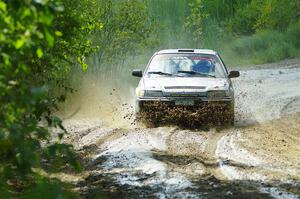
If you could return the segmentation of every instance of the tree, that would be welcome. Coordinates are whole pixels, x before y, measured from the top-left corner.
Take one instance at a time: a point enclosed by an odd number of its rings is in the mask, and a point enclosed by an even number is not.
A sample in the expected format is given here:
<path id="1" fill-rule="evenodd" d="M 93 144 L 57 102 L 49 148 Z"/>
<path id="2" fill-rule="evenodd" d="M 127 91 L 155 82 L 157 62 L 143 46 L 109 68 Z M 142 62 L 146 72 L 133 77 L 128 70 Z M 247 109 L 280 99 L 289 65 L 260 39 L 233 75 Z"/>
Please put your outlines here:
<path id="1" fill-rule="evenodd" d="M 60 92 L 56 92 L 58 86 L 68 90 L 65 80 L 71 67 L 80 65 L 84 71 L 87 67 L 84 59 L 97 48 L 91 44 L 90 36 L 93 32 L 101 30 L 102 25 L 93 14 L 91 9 L 80 10 L 85 6 L 95 1 L 65 0 L 61 1 L 57 0 L 6 0 L 0 0 L 0 108 L 0 185 L 2 194 L 8 195 L 13 188 L 9 185 L 32 181 L 34 169 L 40 168 L 44 158 L 55 164 L 57 158 L 61 158 L 63 162 L 68 162 L 79 168 L 71 146 L 59 142 L 65 132 L 60 119 L 51 113 L 57 108 L 57 103 L 65 98 Z M 49 130 L 53 127 L 60 128 L 57 141 L 53 142 L 53 137 Z"/>
<path id="2" fill-rule="evenodd" d="M 195 1 L 189 4 L 190 9 L 191 9 L 190 13 L 192 13 L 186 18 L 185 25 L 186 29 L 192 34 L 193 38 L 196 42 L 201 42 L 202 39 L 203 41 L 203 34 L 202 36 L 203 31 L 203 27 L 204 21 L 209 15 L 205 12 L 204 13 L 203 1 L 201 0 L 195 0 Z"/>
<path id="3" fill-rule="evenodd" d="M 117 62 L 125 58 L 127 55 L 134 54 L 144 49 L 149 43 L 149 37 L 152 32 L 153 28 L 153 24 L 147 17 L 147 10 L 145 5 L 142 1 L 136 0 L 123 1 L 117 4 L 113 4 L 113 0 L 99 0 L 98 3 L 102 6 L 98 14 L 100 19 L 103 23 L 103 29 L 99 32 L 94 35 L 93 40 L 95 43 L 99 44 L 99 49 L 94 55 L 94 59 L 97 66 L 104 64 L 108 62 L 113 62 L 117 57 Z"/>

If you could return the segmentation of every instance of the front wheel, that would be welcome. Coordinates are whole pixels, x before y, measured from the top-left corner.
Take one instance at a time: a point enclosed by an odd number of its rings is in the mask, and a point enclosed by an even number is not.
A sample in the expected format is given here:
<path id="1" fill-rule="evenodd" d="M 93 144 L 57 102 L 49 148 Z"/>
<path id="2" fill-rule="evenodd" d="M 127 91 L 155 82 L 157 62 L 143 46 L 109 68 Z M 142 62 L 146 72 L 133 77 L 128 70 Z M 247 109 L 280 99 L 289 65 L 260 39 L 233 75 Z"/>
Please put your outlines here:
<path id="1" fill-rule="evenodd" d="M 234 109 L 234 105 L 232 105 L 230 112 L 229 118 L 230 126 L 234 126 L 235 124 L 235 116 Z"/>
<path id="2" fill-rule="evenodd" d="M 207 109 L 212 119 L 207 122 L 210 123 L 214 124 L 218 126 L 234 126 L 235 119 L 234 108 L 234 102 L 212 102 L 214 103 L 209 103 Z"/>

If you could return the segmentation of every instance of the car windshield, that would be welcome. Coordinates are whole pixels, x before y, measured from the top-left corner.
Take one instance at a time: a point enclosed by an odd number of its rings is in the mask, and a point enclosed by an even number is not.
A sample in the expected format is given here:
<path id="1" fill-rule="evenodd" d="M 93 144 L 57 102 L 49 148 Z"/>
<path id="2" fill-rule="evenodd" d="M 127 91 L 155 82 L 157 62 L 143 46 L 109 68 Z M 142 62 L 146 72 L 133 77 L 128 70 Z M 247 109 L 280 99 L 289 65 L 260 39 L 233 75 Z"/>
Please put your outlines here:
<path id="1" fill-rule="evenodd" d="M 198 54 L 162 54 L 154 56 L 149 66 L 147 71 L 147 75 L 152 76 L 169 76 L 190 77 L 210 77 L 225 78 L 225 73 L 224 68 L 220 60 L 216 55 Z"/>

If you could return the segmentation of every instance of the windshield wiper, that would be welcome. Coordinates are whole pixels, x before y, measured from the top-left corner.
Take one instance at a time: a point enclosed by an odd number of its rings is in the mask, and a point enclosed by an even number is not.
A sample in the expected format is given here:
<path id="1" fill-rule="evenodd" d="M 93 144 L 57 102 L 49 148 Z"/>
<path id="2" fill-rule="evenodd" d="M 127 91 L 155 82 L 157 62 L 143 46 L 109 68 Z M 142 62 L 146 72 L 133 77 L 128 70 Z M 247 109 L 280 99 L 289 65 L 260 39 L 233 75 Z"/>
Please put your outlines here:
<path id="1" fill-rule="evenodd" d="M 152 71 L 148 72 L 148 74 L 152 74 L 165 75 L 172 76 L 174 75 L 170 73 L 166 73 L 161 71 Z"/>
<path id="2" fill-rule="evenodd" d="M 191 74 L 195 74 L 199 75 L 212 77 L 216 77 L 216 76 L 205 73 L 198 72 L 194 71 L 178 71 L 178 73 L 184 73 Z"/>

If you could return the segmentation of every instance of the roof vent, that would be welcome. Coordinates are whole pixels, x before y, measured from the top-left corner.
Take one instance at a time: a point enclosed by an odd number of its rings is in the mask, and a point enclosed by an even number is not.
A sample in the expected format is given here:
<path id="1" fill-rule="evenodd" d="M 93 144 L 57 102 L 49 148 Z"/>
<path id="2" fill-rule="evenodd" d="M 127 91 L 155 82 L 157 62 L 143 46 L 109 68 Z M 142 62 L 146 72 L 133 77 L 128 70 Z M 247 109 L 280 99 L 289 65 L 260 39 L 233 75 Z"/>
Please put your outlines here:
<path id="1" fill-rule="evenodd" d="M 182 49 L 178 50 L 178 52 L 194 52 L 194 50 L 192 49 Z"/>

